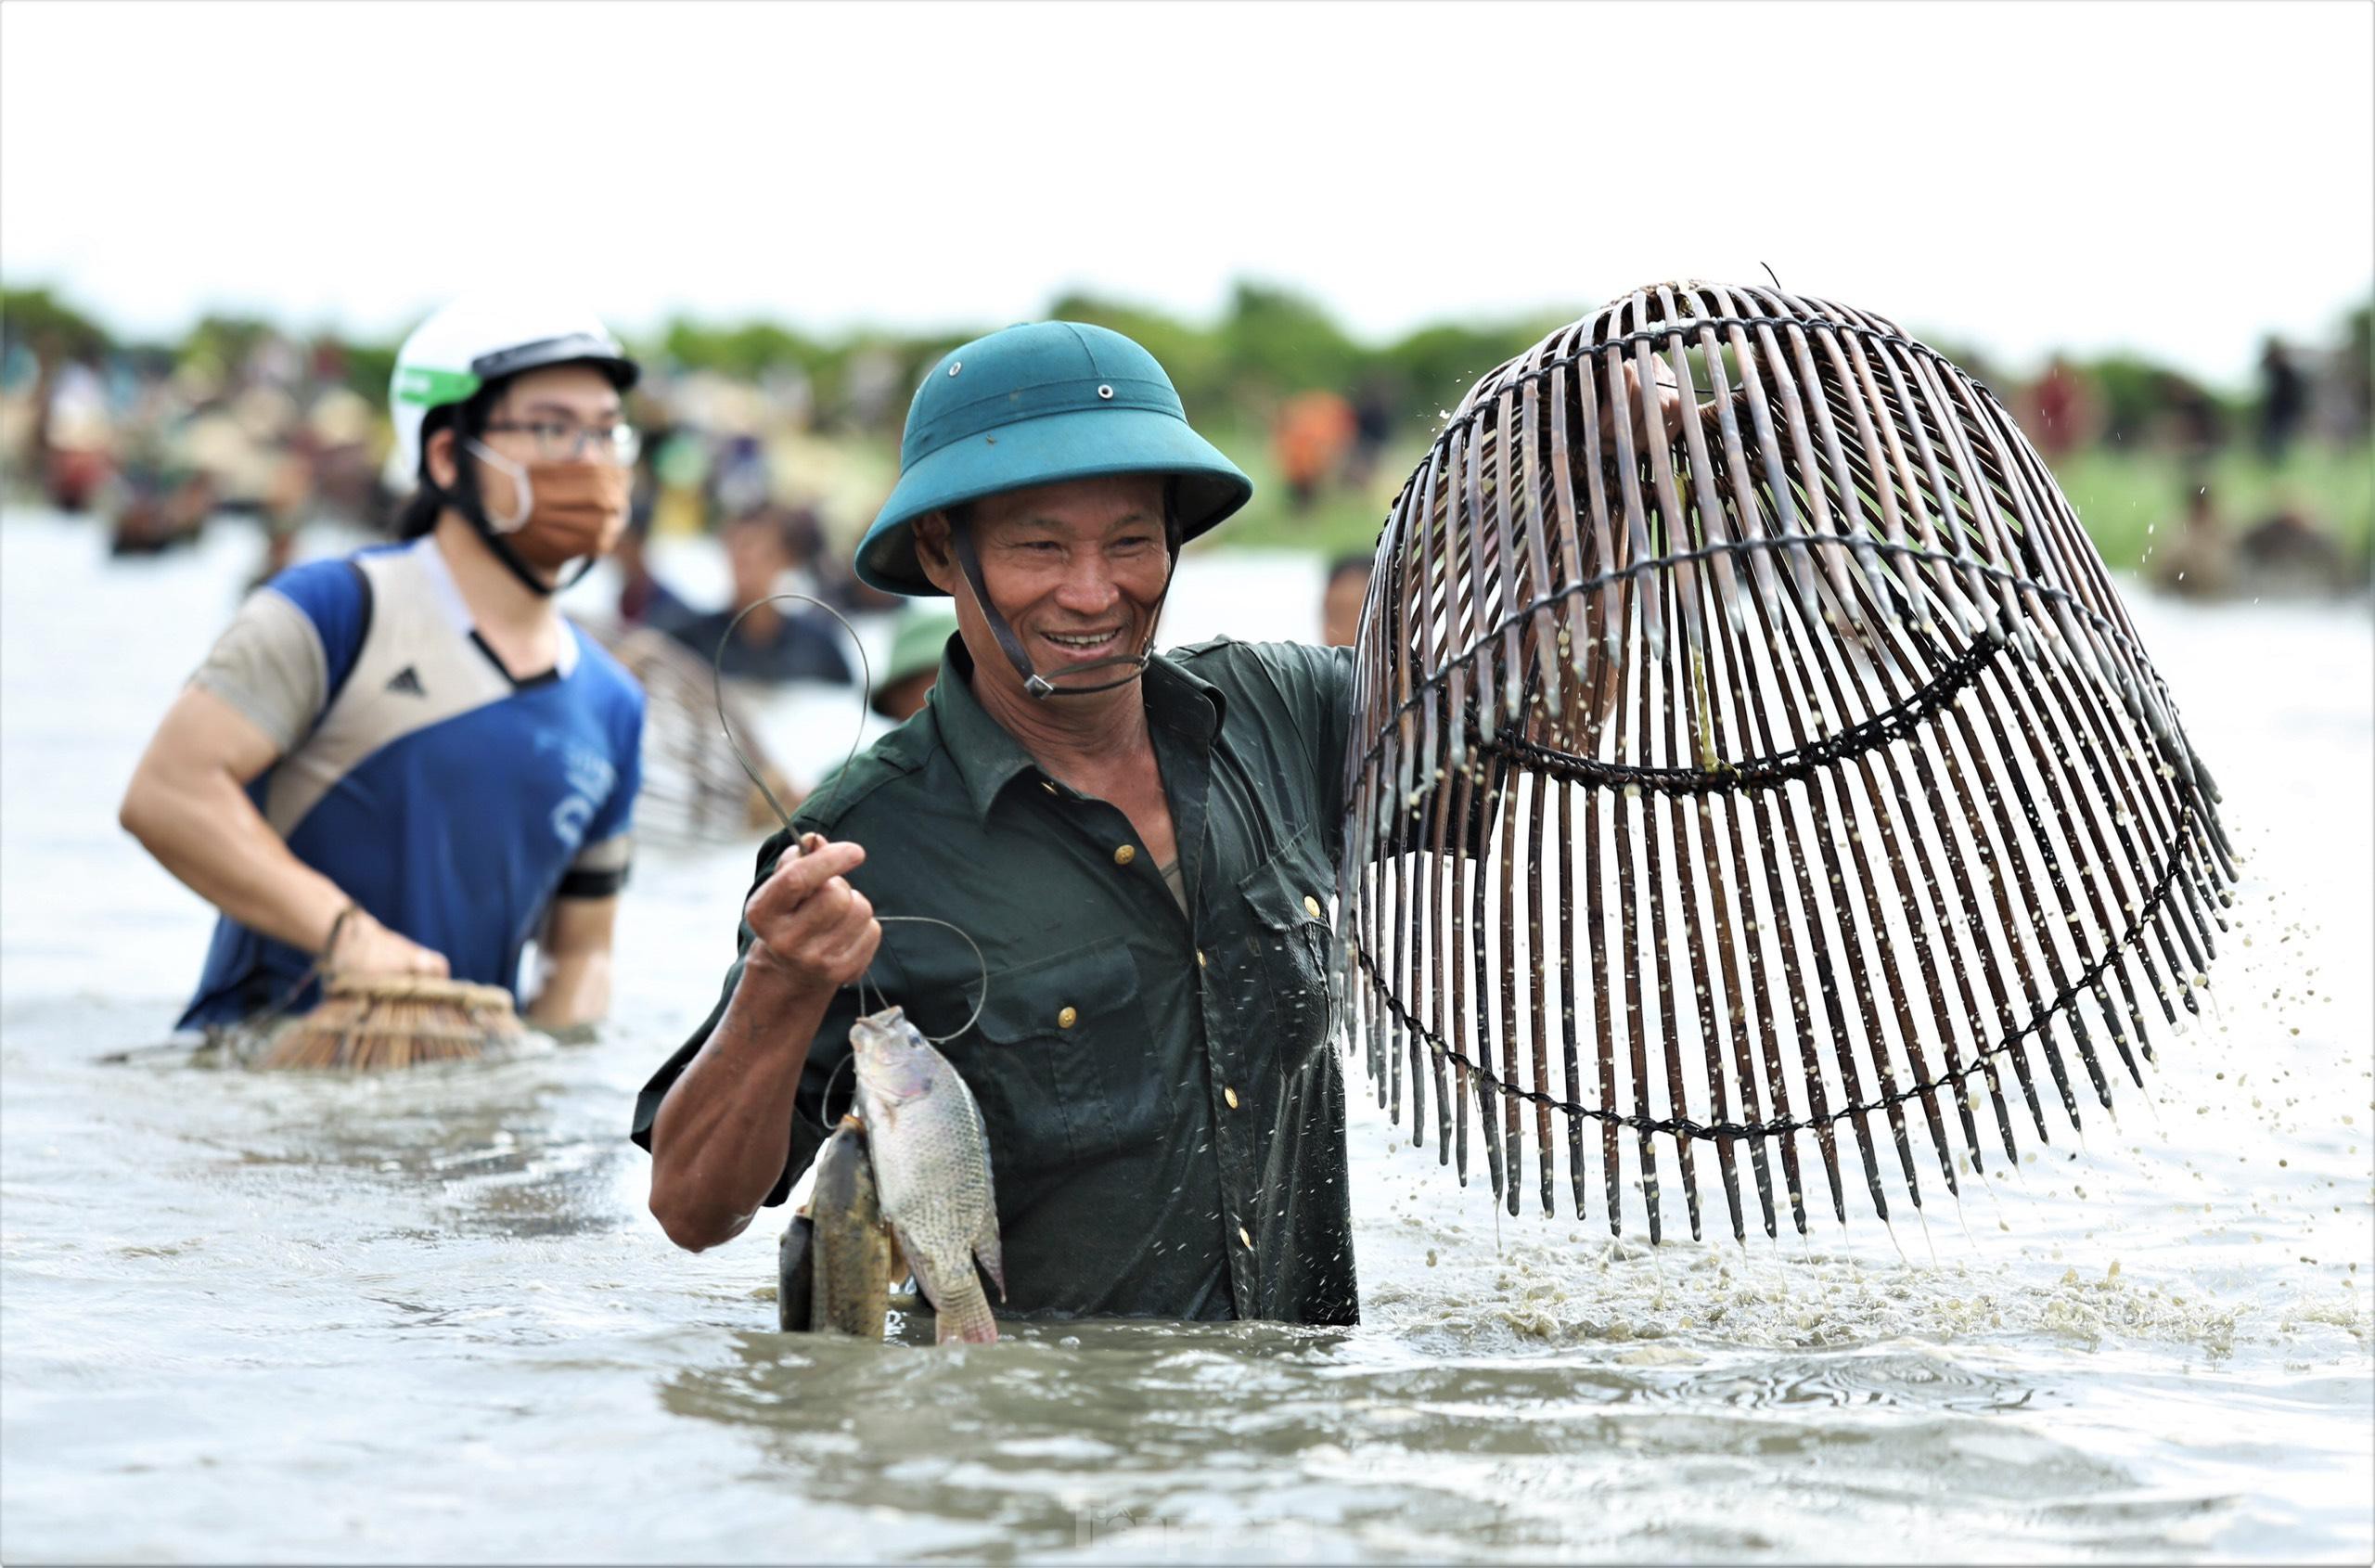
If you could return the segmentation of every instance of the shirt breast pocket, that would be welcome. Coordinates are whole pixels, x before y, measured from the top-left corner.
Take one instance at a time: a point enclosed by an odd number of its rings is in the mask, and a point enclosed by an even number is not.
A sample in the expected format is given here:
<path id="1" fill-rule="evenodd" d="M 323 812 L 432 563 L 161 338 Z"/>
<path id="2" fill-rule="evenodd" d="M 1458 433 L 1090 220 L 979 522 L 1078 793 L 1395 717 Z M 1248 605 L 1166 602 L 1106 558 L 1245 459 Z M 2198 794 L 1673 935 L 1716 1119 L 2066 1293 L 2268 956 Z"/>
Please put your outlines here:
<path id="1" fill-rule="evenodd" d="M 1325 1046 L 1332 1025 L 1333 930 L 1328 919 L 1325 899 L 1331 880 L 1315 834 L 1305 831 L 1288 838 L 1278 855 L 1263 862 L 1239 880 L 1239 891 L 1250 913 L 1251 971 L 1255 980 L 1257 1016 L 1265 1009 L 1271 1040 L 1285 1073 L 1300 1072 Z"/>
<path id="2" fill-rule="evenodd" d="M 978 1025 L 986 1066 L 1018 1082 L 1021 1098 L 1038 1102 L 1016 1104 L 1019 1130 L 1035 1147 L 1016 1152 L 1030 1163 L 1098 1161 L 1149 1147 L 1172 1134 L 1174 1116 L 1168 1069 L 1159 1057 L 1141 996 L 1136 965 L 1125 945 L 1116 942 L 1072 951 L 992 975 Z"/>

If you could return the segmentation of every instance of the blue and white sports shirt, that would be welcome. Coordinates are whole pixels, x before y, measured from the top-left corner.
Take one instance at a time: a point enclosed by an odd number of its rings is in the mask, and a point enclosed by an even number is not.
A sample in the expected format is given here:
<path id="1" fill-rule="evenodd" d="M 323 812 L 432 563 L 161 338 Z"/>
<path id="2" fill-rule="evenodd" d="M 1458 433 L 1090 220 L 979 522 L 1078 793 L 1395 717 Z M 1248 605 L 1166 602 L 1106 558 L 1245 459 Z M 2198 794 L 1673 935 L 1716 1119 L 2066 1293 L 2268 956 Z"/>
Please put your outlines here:
<path id="1" fill-rule="evenodd" d="M 520 957 L 554 899 L 610 897 L 627 876 L 644 707 L 642 689 L 601 647 L 571 623 L 554 670 L 515 680 L 481 638 L 433 537 L 291 568 L 250 597 L 192 679 L 253 721 L 279 746 L 280 758 L 249 786 L 257 808 L 302 862 L 322 872 L 384 925 L 447 957 L 455 979 L 519 989 Z M 279 1000 L 313 963 L 311 954 L 264 937 L 226 918 L 220 920 L 185 1027 L 238 1022 Z"/>

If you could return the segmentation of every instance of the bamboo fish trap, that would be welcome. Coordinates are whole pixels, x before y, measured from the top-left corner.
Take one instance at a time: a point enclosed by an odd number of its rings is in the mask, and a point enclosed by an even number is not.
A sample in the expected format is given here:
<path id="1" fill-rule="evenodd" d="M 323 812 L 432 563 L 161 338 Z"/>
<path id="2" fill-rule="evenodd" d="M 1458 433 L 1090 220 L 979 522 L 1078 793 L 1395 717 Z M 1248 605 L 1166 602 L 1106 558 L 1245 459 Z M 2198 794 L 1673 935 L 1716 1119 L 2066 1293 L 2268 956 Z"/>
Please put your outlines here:
<path id="1" fill-rule="evenodd" d="M 708 662 L 661 631 L 640 628 L 627 631 L 610 644 L 610 649 L 648 695 L 635 816 L 637 835 L 663 842 L 741 842 L 775 822 L 762 796 L 743 773 L 722 729 Z M 754 730 L 729 693 L 723 699 L 736 733 L 750 738 Z M 754 762 L 780 794 L 790 793 L 780 773 L 762 752 Z"/>
<path id="2" fill-rule="evenodd" d="M 331 975 L 323 982 L 323 1000 L 310 1011 L 277 1025 L 255 1065 L 262 1069 L 338 1069 L 365 1071 L 410 1067 L 434 1061 L 478 1059 L 519 1044 L 525 1035 L 507 991 L 501 987 L 420 977 Z"/>
<path id="3" fill-rule="evenodd" d="M 1551 336 L 1476 384 L 1401 493 L 1381 533 L 1359 637 L 1341 895 L 1350 1027 L 1380 1097 L 1421 1144 L 1431 1103 L 1440 1157 L 1467 1176 L 1473 1124 L 1495 1189 L 1514 1215 L 1529 1173 L 1551 1213 L 1560 1172 L 1578 1217 L 1598 1199 L 1616 1230 L 1626 1180 L 1637 1180 L 1654 1240 L 1674 1176 L 1695 1237 L 1711 1163 L 1735 1234 L 1806 1223 L 1810 1158 L 1844 1224 L 1843 1141 L 1883 1222 L 1895 1182 L 1918 1208 L 1929 1157 L 1950 1192 L 1993 1138 L 2014 1160 L 2018 1120 L 2048 1138 L 2047 1098 L 2075 1128 L 2084 1094 L 2108 1109 L 2122 1072 L 2141 1085 L 2150 1016 L 2195 1012 L 2235 872 L 2209 774 L 2192 752 L 2097 553 L 2037 455 L 1988 389 L 1881 316 L 1772 289 L 1691 283 L 1644 288 Z M 1664 374 L 1685 400 L 1679 424 L 1635 414 Z"/>

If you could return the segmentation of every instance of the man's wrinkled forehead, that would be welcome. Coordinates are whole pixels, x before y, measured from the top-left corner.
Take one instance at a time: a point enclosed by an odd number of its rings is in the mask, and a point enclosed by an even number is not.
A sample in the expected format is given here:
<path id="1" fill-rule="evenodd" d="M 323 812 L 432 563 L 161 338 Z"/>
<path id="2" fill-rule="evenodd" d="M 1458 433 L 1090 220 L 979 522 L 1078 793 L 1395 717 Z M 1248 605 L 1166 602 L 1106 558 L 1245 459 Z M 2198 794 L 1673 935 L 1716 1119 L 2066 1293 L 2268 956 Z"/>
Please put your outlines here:
<path id="1" fill-rule="evenodd" d="M 1138 523 L 1162 525 L 1164 489 L 1162 475 L 1127 474 L 1071 481 L 1000 493 L 973 503 L 970 520 L 978 538 L 994 533 L 1028 532 L 1091 535 Z"/>

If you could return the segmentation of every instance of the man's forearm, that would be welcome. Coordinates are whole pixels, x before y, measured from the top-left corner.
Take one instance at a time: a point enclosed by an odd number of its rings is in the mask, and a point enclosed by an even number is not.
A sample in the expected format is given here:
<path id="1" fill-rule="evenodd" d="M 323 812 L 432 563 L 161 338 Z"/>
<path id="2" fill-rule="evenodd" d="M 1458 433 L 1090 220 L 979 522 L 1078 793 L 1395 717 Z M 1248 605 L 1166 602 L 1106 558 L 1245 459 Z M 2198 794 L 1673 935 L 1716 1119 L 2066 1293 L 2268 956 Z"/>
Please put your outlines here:
<path id="1" fill-rule="evenodd" d="M 331 880 L 300 861 L 260 814 L 243 789 L 225 774 L 191 781 L 151 777 L 144 771 L 123 801 L 120 820 L 171 874 L 236 921 L 258 932 L 308 951 L 318 949 L 349 898 Z"/>
<path id="2" fill-rule="evenodd" d="M 673 1241 L 698 1251 L 729 1240 L 746 1228 L 780 1176 L 787 1162 L 795 1098 L 811 1041 L 822 1021 L 832 994 L 802 989 L 754 951 L 718 1024 L 663 1099 L 653 1120 L 650 1146 L 654 1163 L 650 1208 Z"/>

